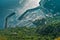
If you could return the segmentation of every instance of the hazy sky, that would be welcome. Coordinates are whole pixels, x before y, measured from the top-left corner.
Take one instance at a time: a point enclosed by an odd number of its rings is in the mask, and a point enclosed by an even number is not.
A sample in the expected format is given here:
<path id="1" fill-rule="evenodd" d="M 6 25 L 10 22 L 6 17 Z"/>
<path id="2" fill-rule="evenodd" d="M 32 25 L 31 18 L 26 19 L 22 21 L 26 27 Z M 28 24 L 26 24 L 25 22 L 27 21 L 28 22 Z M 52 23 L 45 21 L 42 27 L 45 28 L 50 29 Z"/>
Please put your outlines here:
<path id="1" fill-rule="evenodd" d="M 9 14 L 13 12 L 14 9 L 17 13 L 17 15 L 21 14 L 22 13 L 28 9 L 33 8 L 39 6 L 39 1 L 41 0 L 0 0 L 0 28 L 3 27 L 5 17 Z"/>

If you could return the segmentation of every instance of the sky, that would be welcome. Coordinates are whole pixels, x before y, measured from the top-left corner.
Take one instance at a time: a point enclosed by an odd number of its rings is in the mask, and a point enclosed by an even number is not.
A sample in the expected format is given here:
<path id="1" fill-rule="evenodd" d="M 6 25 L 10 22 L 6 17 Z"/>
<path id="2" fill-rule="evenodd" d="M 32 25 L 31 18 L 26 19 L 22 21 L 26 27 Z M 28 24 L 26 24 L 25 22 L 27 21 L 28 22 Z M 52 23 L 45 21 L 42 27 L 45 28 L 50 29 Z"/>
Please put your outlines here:
<path id="1" fill-rule="evenodd" d="M 34 8 L 38 6 L 39 6 L 39 1 L 41 0 L 0 0 L 0 28 L 3 28 L 4 26 L 4 21 L 7 15 L 8 15 L 15 11 L 17 16 L 18 14 L 19 16 L 27 10 L 30 9 Z"/>

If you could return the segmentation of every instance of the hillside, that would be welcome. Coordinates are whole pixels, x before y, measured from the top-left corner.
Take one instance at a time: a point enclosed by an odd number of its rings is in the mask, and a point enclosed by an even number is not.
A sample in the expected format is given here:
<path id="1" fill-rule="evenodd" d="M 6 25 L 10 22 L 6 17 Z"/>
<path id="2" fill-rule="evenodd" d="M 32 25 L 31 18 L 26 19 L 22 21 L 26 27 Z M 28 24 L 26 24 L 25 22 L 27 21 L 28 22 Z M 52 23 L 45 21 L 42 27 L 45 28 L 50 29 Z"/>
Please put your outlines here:
<path id="1" fill-rule="evenodd" d="M 10 27 L 6 29 L 0 30 L 0 40 L 60 40 L 60 22 L 58 18 L 56 17 L 54 18 L 45 19 L 47 20 L 45 21 L 49 23 L 43 25 L 39 25 L 36 27 L 18 27 L 18 26 L 14 28 L 10 28 Z M 54 20 L 55 18 L 56 20 Z M 56 19 L 56 18 L 57 18 L 58 19 Z M 50 21 L 49 22 L 49 20 L 50 20 Z M 38 21 L 37 20 L 37 22 L 38 22 Z"/>

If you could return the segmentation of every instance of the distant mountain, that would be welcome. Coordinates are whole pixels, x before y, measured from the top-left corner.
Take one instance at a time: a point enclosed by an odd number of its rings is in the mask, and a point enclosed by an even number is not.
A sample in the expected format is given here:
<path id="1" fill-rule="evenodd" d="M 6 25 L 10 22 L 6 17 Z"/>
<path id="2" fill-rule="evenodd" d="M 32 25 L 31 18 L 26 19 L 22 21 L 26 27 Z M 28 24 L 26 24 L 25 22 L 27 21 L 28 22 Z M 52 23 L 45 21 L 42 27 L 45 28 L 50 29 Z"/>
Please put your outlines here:
<path id="1" fill-rule="evenodd" d="M 21 21 L 22 20 L 24 22 L 21 22 L 23 26 L 24 24 L 25 22 L 25 26 L 27 26 L 33 24 L 31 25 L 36 25 L 32 23 L 35 22 L 33 21 L 40 19 L 46 18 L 45 13 L 43 11 L 41 7 L 35 7 L 37 8 L 27 10 L 27 11 L 22 14 L 22 15 L 17 19 Z M 26 24 L 26 22 L 27 22 L 27 23 Z M 29 25 L 27 25 L 27 24 L 28 24 Z M 30 23 L 30 24 L 29 24 L 29 23 Z"/>
<path id="2" fill-rule="evenodd" d="M 60 17 L 57 16 L 60 16 L 60 7 L 59 9 L 60 5 L 58 5 L 60 1 L 58 0 L 59 1 L 55 0 L 50 1 L 52 0 L 45 0 L 47 1 L 42 0 L 40 3 L 40 6 L 35 8 L 26 10 L 27 11 L 23 13 L 18 19 L 21 23 L 19 24 L 23 23 L 21 24 L 25 26 L 30 25 L 32 23 L 32 25 L 38 26 L 36 25 L 40 25 L 44 24 L 42 25 L 46 24 L 46 20 L 48 24 L 50 22 L 51 22 L 55 20 L 60 19 Z M 21 21 L 22 19 L 22 22 Z M 29 24 L 29 23 L 30 23 L 30 24 Z"/>
<path id="3" fill-rule="evenodd" d="M 49 0 L 51 1 L 45 0 L 47 1 L 41 1 L 41 2 L 40 6 L 39 6 L 35 8 L 26 10 L 18 19 L 17 27 L 18 26 L 37 26 L 47 24 L 54 21 L 59 20 L 60 19 L 59 15 L 60 17 L 60 10 L 59 12 L 60 9 L 59 8 L 60 6 L 58 5 L 59 2 L 58 1 L 54 0 L 56 1 L 51 0 L 53 1 Z M 57 2 L 58 2 L 57 4 L 56 2 Z M 55 6 L 55 4 L 56 4 L 56 5 Z"/>

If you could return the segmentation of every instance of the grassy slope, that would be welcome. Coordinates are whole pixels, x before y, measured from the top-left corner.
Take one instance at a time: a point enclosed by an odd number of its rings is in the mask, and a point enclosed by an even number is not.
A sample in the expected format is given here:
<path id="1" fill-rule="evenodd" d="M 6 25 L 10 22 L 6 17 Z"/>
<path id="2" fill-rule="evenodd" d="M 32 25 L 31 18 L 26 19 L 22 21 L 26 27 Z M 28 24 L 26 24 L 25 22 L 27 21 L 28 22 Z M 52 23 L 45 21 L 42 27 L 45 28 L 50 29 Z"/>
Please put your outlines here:
<path id="1" fill-rule="evenodd" d="M 37 28 L 25 27 L 21 27 L 9 28 L 2 30 L 0 30 L 0 40 L 59 40 L 60 36 L 60 21 L 51 19 L 48 20 L 53 20 L 53 21 L 48 23 L 48 24 L 35 27 Z"/>

